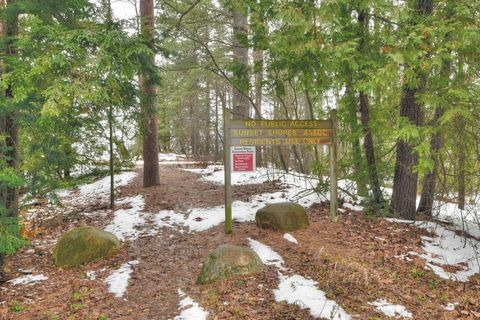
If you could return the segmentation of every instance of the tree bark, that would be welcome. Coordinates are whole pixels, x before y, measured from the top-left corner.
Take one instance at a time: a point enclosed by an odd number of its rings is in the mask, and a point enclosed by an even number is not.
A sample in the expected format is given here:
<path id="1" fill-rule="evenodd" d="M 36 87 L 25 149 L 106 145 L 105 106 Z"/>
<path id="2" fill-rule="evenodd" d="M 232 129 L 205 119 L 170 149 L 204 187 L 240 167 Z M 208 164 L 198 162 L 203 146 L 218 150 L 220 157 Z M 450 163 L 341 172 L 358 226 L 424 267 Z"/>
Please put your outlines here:
<path id="1" fill-rule="evenodd" d="M 392 198 L 392 208 L 395 213 L 399 214 L 402 218 L 410 220 L 415 220 L 416 208 L 416 201 L 418 178 L 418 174 L 414 171 L 414 167 L 418 164 L 419 155 L 414 149 L 416 145 L 402 140 L 398 140 L 396 148 L 397 149 Z M 400 116 L 406 118 L 409 122 L 417 127 L 423 125 L 423 113 L 421 104 L 417 100 L 416 95 L 423 92 L 425 83 L 426 77 L 419 69 L 415 70 L 416 77 L 420 84 L 416 85 L 409 83 L 403 84 L 402 97 L 400 104 Z M 433 9 L 433 0 L 416 0 L 415 6 L 415 10 L 417 14 L 413 23 L 417 23 L 418 19 L 426 16 L 432 13 Z"/>
<path id="2" fill-rule="evenodd" d="M 205 136 L 205 154 L 206 156 L 210 156 L 211 146 L 211 110 L 210 89 L 210 81 L 211 80 L 207 79 L 206 90 L 206 115 Z"/>
<path id="3" fill-rule="evenodd" d="M 384 201 L 383 196 L 381 189 L 377 168 L 375 155 L 373 138 L 369 124 L 369 101 L 368 97 L 364 92 L 360 91 L 359 96 L 359 106 L 364 137 L 364 149 L 366 157 L 367 163 L 367 167 L 370 184 L 370 188 L 373 196 L 373 199 L 377 206 L 383 206 Z"/>
<path id="4" fill-rule="evenodd" d="M 466 186 L 466 174 L 465 170 L 466 162 L 466 146 L 463 138 L 459 138 L 458 145 L 458 151 L 459 153 L 457 178 L 458 182 L 458 208 L 461 210 L 465 210 Z M 465 119 L 461 118 L 458 125 L 458 132 L 460 137 L 462 136 L 465 131 L 466 122 Z"/>
<path id="5" fill-rule="evenodd" d="M 156 92 L 156 87 L 151 75 L 148 71 L 144 70 L 140 76 L 139 82 L 141 95 L 140 100 L 140 104 L 142 116 L 143 148 L 143 158 L 144 162 L 143 179 L 143 186 L 148 187 L 160 184 L 159 163 L 158 152 L 159 154 L 158 139 L 158 128 L 157 112 L 155 104 Z M 154 7 L 153 0 L 140 0 L 141 29 L 141 34 L 150 45 L 152 49 L 154 46 Z M 151 64 L 155 65 L 155 58 L 153 53 L 149 58 Z"/>
<path id="6" fill-rule="evenodd" d="M 378 207 L 382 207 L 384 202 L 379 180 L 375 155 L 373 138 L 369 123 L 370 113 L 370 104 L 368 95 L 363 90 L 359 90 L 359 104 L 360 118 L 363 132 L 364 140 L 363 146 L 367 163 L 367 168 L 370 185 L 370 189 L 375 203 Z M 358 19 L 360 39 L 359 50 L 361 54 L 365 54 L 369 20 L 365 10 L 358 10 Z"/>
<path id="7" fill-rule="evenodd" d="M 6 167 L 13 168 L 18 173 L 19 165 L 19 131 L 17 119 L 19 114 L 14 107 L 9 107 L 0 114 L 0 136 L 5 137 L 2 147 L 2 156 L 5 160 Z M 1 22 L 1 35 L 5 40 L 5 56 L 16 56 L 17 51 L 13 43 L 13 38 L 18 34 L 18 18 L 17 14 L 11 14 L 6 16 L 5 20 Z M 19 192 L 18 187 L 5 186 L 1 186 L 1 199 L 7 211 L 7 215 L 13 217 L 18 216 L 19 210 L 18 202 L 19 198 Z M 4 93 L 7 101 L 13 100 L 13 88 L 9 84 Z M 8 1 L 1 1 L 2 8 L 5 8 L 5 2 L 7 6 L 14 4 L 14 0 Z M 9 72 L 10 68 L 4 61 L 2 71 Z"/>
<path id="8" fill-rule="evenodd" d="M 357 190 L 357 194 L 362 197 L 368 196 L 368 191 L 365 179 L 364 170 L 364 162 L 362 158 L 362 153 L 359 133 L 360 129 L 358 124 L 357 113 L 357 106 L 355 98 L 352 89 L 352 84 L 351 78 L 346 85 L 345 96 L 347 110 L 349 111 L 348 119 L 350 128 L 352 135 L 351 141 L 352 145 L 352 151 L 354 174 L 354 179 L 356 184 Z"/>
<path id="9" fill-rule="evenodd" d="M 254 53 L 254 59 L 255 81 L 255 102 L 256 108 L 255 119 L 261 119 L 262 105 L 262 92 L 263 72 L 264 64 L 263 51 L 260 49 L 256 49 Z M 256 150 L 256 166 L 261 167 L 263 162 L 262 155 L 262 147 L 257 145 Z"/>
<path id="10" fill-rule="evenodd" d="M 423 181 L 421 197 L 419 205 L 417 211 L 417 213 L 425 214 L 429 216 L 432 216 L 433 205 L 436 188 L 436 183 L 437 179 L 439 162 L 438 159 L 438 153 L 442 146 L 442 132 L 439 130 L 435 132 L 431 138 L 430 144 L 431 152 L 433 156 L 434 165 L 432 171 L 425 175 Z M 437 126 L 444 112 L 443 108 L 438 107 L 435 112 L 433 123 L 433 126 Z"/>
<path id="11" fill-rule="evenodd" d="M 234 77 L 238 88 L 233 88 L 233 95 L 232 99 L 233 109 L 233 118 L 236 119 L 248 118 L 250 109 L 249 106 L 249 101 L 247 97 L 249 90 L 248 65 L 248 50 L 242 43 L 241 39 L 246 39 L 248 31 L 248 26 L 247 17 L 237 9 L 234 9 L 232 13 L 233 17 L 233 58 L 235 65 Z"/>
<path id="12" fill-rule="evenodd" d="M 396 161 L 394 177 L 392 200 L 392 209 L 403 218 L 411 220 L 415 220 L 417 187 L 418 179 L 418 174 L 414 171 L 414 167 L 418 164 L 418 154 L 414 150 L 415 145 L 402 140 L 398 140 L 397 145 Z M 419 126 L 423 123 L 423 115 L 420 104 L 416 100 L 415 96 L 418 92 L 418 89 L 412 89 L 405 86 L 403 89 L 403 95 L 401 101 L 401 105 L 400 116 L 405 117 L 414 125 Z"/>
<path id="13" fill-rule="evenodd" d="M 421 197 L 419 205 L 417 209 L 417 213 L 425 214 L 429 216 L 432 216 L 434 198 L 436 193 L 436 189 L 438 176 L 439 158 L 439 152 L 442 147 L 443 141 L 443 132 L 438 128 L 440 120 L 444 113 L 444 108 L 440 106 L 436 108 L 432 124 L 436 130 L 432 136 L 430 142 L 430 146 L 432 155 L 432 159 L 434 163 L 432 171 L 425 175 L 423 181 Z M 450 84 L 451 62 L 445 59 L 443 62 L 441 74 L 442 81 L 446 87 Z"/>

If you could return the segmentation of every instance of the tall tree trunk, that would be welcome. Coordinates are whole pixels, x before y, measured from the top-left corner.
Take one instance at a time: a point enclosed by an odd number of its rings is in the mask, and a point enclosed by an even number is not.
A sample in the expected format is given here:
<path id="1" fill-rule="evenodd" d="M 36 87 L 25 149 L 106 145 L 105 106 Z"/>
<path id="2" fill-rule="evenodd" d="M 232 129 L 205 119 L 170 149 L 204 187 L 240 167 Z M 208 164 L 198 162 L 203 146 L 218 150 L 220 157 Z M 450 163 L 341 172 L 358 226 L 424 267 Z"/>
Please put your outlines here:
<path id="1" fill-rule="evenodd" d="M 248 94 L 249 90 L 248 65 L 248 50 L 242 42 L 241 39 L 246 39 L 248 32 L 248 26 L 247 17 L 237 8 L 232 11 L 233 19 L 233 60 L 236 65 L 234 75 L 235 81 L 238 87 L 233 89 L 233 96 L 232 100 L 233 108 L 233 117 L 236 119 L 248 118 L 250 109 L 249 106 Z"/>
<path id="2" fill-rule="evenodd" d="M 211 80 L 207 79 L 206 92 L 206 116 L 205 137 L 205 155 L 210 156 L 211 140 L 211 111 L 210 90 L 210 81 Z"/>
<path id="3" fill-rule="evenodd" d="M 255 111 L 255 119 L 261 119 L 262 105 L 262 88 L 264 63 L 263 52 L 261 49 L 256 49 L 254 53 L 254 59 L 255 81 L 255 103 L 256 107 Z M 262 147 L 257 145 L 256 150 L 256 166 L 261 167 L 263 162 L 262 153 Z"/>
<path id="4" fill-rule="evenodd" d="M 382 207 L 384 202 L 379 180 L 376 162 L 374 147 L 373 138 L 369 123 L 370 111 L 368 95 L 361 89 L 359 92 L 359 109 L 364 138 L 363 146 L 367 163 L 367 168 L 370 185 L 370 189 L 375 203 L 378 207 Z M 365 10 L 359 10 L 358 15 L 358 19 L 360 34 L 360 41 L 359 48 L 360 54 L 365 54 L 366 48 L 369 24 L 369 20 Z"/>
<path id="5" fill-rule="evenodd" d="M 415 145 L 403 140 L 397 140 L 397 151 L 394 178 L 392 200 L 392 209 L 403 218 L 411 220 L 415 220 L 416 206 L 416 201 L 418 178 L 418 174 L 414 171 L 414 167 L 418 164 L 418 153 L 414 151 Z M 423 114 L 422 107 L 416 96 L 424 90 L 425 76 L 420 70 L 415 70 L 417 80 L 420 84 L 414 85 L 411 83 L 404 84 L 400 106 L 400 116 L 406 118 L 413 125 L 418 127 L 423 125 Z M 424 17 L 432 13 L 433 9 L 433 0 L 416 0 L 416 4 L 415 9 L 418 16 L 417 18 Z"/>
<path id="6" fill-rule="evenodd" d="M 377 206 L 383 206 L 384 201 L 379 180 L 376 162 L 374 147 L 373 138 L 369 124 L 369 101 L 368 97 L 364 92 L 360 91 L 359 96 L 359 106 L 361 117 L 361 121 L 363 129 L 364 137 L 364 147 L 367 163 L 367 167 L 370 184 L 370 188 L 372 192 L 373 198 Z"/>
<path id="7" fill-rule="evenodd" d="M 215 143 L 214 147 L 215 149 L 214 162 L 216 163 L 218 162 L 220 157 L 219 156 L 219 110 L 218 106 L 219 102 L 219 93 L 218 84 L 216 84 L 215 87 Z"/>
<path id="8" fill-rule="evenodd" d="M 431 152 L 433 156 L 433 161 L 434 163 L 432 171 L 428 173 L 424 176 L 423 181 L 421 197 L 417 212 L 423 214 L 427 215 L 432 216 L 433 205 L 436 188 L 436 183 L 437 179 L 439 162 L 438 159 L 438 153 L 442 146 L 442 132 L 438 129 L 431 138 L 430 144 Z M 439 121 L 443 114 L 444 108 L 438 107 L 435 112 L 433 123 L 433 126 L 438 126 Z"/>
<path id="9" fill-rule="evenodd" d="M 141 93 L 140 104 L 142 116 L 143 148 L 144 169 L 143 174 L 143 186 L 148 187 L 160 184 L 159 161 L 158 155 L 159 151 L 158 142 L 158 128 L 157 112 L 155 104 L 156 94 L 156 86 L 152 76 L 148 71 L 144 70 L 140 76 L 139 84 Z M 151 48 L 154 48 L 154 7 L 153 0 L 140 0 L 141 29 L 141 33 L 145 40 L 149 43 Z M 153 53 L 149 58 L 151 64 L 155 65 L 155 58 Z"/>
<path id="10" fill-rule="evenodd" d="M 360 129 L 358 124 L 357 113 L 357 107 L 356 100 L 353 94 L 352 88 L 351 79 L 350 80 L 346 87 L 345 94 L 346 105 L 348 112 L 349 110 L 348 120 L 351 132 L 353 133 L 352 140 L 353 168 L 354 166 L 354 177 L 356 184 L 357 188 L 357 192 L 359 196 L 364 197 L 368 196 L 368 191 L 365 179 L 364 168 L 364 162 L 363 160 L 359 133 Z"/>
<path id="11" fill-rule="evenodd" d="M 2 156 L 5 160 L 7 166 L 18 172 L 19 166 L 19 132 L 17 119 L 18 113 L 15 107 L 11 106 L 4 110 L 0 114 L 0 136 L 4 136 L 4 141 L 2 147 Z M 1 35 L 4 39 L 5 43 L 5 56 L 12 57 L 18 54 L 14 46 L 13 41 L 18 32 L 18 18 L 17 14 L 9 13 L 1 23 Z M 1 199 L 7 211 L 7 215 L 14 217 L 18 216 L 19 210 L 18 202 L 19 198 L 19 192 L 18 187 L 6 186 L 1 186 Z M 13 100 L 13 88 L 9 84 L 4 93 L 7 101 Z M 10 6 L 14 4 L 15 0 L 5 1 L 0 1 L 2 9 L 6 6 Z M 10 72 L 9 64 L 4 62 L 3 68 L 5 72 Z"/>
<path id="12" fill-rule="evenodd" d="M 465 172 L 466 158 L 466 150 L 467 146 L 465 144 L 463 137 L 465 130 L 466 123 L 465 119 L 461 118 L 458 122 L 458 132 L 460 137 L 458 142 L 458 146 L 457 146 L 459 154 L 458 155 L 458 170 L 457 174 L 458 188 L 458 208 L 461 210 L 465 210 L 466 186 L 466 176 Z"/>
<path id="13" fill-rule="evenodd" d="M 392 203 L 393 210 L 403 218 L 411 220 L 415 220 L 418 175 L 413 169 L 418 163 L 418 153 L 415 152 L 414 145 L 400 139 L 397 144 L 396 162 L 394 176 Z M 405 86 L 403 89 L 403 95 L 401 101 L 401 106 L 400 115 L 407 118 L 414 126 L 420 126 L 423 121 L 423 113 L 421 109 L 421 105 L 417 102 L 415 96 L 418 92 L 418 89 L 412 89 Z"/>

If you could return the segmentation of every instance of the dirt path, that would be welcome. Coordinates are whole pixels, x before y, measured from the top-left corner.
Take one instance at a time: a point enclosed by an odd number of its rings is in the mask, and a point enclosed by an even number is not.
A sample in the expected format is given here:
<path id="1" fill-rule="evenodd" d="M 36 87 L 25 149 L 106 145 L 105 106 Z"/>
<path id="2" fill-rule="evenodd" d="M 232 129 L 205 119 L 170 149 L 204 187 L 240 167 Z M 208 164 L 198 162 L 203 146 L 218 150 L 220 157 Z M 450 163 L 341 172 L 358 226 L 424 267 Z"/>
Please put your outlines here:
<path id="1" fill-rule="evenodd" d="M 202 232 L 190 233 L 178 229 L 164 227 L 149 233 L 155 226 L 153 214 L 161 210 L 184 212 L 191 208 L 210 207 L 223 204 L 223 187 L 200 181 L 198 175 L 169 166 L 161 170 L 161 186 L 143 189 L 140 175 L 127 187 L 121 188 L 119 198 L 141 194 L 145 199 L 146 223 L 138 240 L 126 242 L 119 256 L 73 269 L 58 269 L 52 265 L 51 251 L 57 238 L 66 230 L 75 226 L 88 224 L 103 227 L 111 221 L 112 212 L 98 210 L 88 215 L 77 214 L 53 227 L 48 228 L 36 235 L 32 247 L 26 248 L 8 259 L 6 271 L 16 275 L 34 268 L 34 273 L 47 275 L 49 279 L 32 285 L 16 286 L 3 283 L 0 293 L 0 319 L 172 319 L 179 314 L 179 288 L 210 312 L 211 319 L 311 319 L 308 310 L 275 301 L 272 291 L 278 287 L 277 269 L 270 267 L 264 273 L 209 285 L 196 285 L 195 280 L 204 259 L 210 251 L 220 244 L 227 243 L 248 245 L 248 236 L 270 246 L 285 259 L 285 264 L 294 272 L 317 281 L 320 289 L 326 292 L 328 298 L 336 301 L 350 313 L 353 319 L 381 319 L 382 315 L 367 303 L 383 297 L 403 305 L 419 319 L 475 319 L 480 313 L 480 278 L 476 277 L 466 284 L 439 279 L 431 272 L 423 269 L 425 264 L 420 258 L 408 262 L 397 257 L 402 253 L 419 250 L 420 237 L 426 233 L 411 227 L 392 224 L 382 220 L 366 220 L 358 213 L 346 209 L 339 223 L 333 225 L 328 219 L 328 206 L 316 205 L 307 210 L 312 224 L 308 229 L 292 232 L 299 245 L 286 241 L 280 233 L 259 229 L 252 223 L 236 223 L 233 235 L 224 235 L 223 224 Z M 115 298 L 108 290 L 104 281 L 113 270 L 131 260 L 138 260 L 139 264 L 134 266 L 128 289 L 122 298 Z M 273 183 L 235 187 L 234 199 L 247 201 L 248 197 L 255 194 L 278 191 L 279 187 Z M 444 306 L 451 301 L 461 303 L 454 311 L 445 311 Z M 96 279 L 90 279 L 86 274 L 90 271 L 96 271 Z"/>

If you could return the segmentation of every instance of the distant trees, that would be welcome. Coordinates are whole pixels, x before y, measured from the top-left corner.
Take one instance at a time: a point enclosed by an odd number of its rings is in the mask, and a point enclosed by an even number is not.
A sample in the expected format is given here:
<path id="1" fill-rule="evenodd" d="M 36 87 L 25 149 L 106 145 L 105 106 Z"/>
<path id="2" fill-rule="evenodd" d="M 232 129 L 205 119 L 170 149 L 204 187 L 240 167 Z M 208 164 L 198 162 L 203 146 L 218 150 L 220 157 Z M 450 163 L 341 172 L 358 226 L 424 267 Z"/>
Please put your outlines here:
<path id="1" fill-rule="evenodd" d="M 211 71 L 208 82 L 201 80 L 195 92 L 210 97 L 211 103 L 198 107 L 205 113 L 205 107 L 217 105 L 219 101 L 244 116 L 246 112 L 238 106 L 261 107 L 263 113 L 272 118 L 323 118 L 331 107 L 339 108 L 342 159 L 340 169 L 342 176 L 355 181 L 358 193 L 371 199 L 378 213 L 388 206 L 382 188 L 392 188 L 391 210 L 406 219 L 415 219 L 416 212 L 431 213 L 434 208 L 434 200 L 453 191 L 460 195 L 459 201 L 468 188 L 478 188 L 478 178 L 468 178 L 468 165 L 474 171 L 470 147 L 459 148 L 452 146 L 453 126 L 469 133 L 470 114 L 475 111 L 474 101 L 478 101 L 478 74 L 473 71 L 479 60 L 466 52 L 478 41 L 478 17 L 478 6 L 462 2 L 449 1 L 415 0 L 399 3 L 392 1 L 373 1 L 368 5 L 350 1 L 324 2 L 316 1 L 300 3 L 263 1 L 203 2 L 178 24 L 171 22 L 179 37 L 168 40 L 175 52 L 181 52 L 187 42 L 200 44 L 196 50 L 196 60 L 188 66 L 197 73 L 202 69 Z M 321 175 L 326 173 L 327 161 L 323 149 L 292 148 L 275 155 L 270 151 L 267 161 L 299 171 L 317 170 Z M 183 62 L 180 69 L 174 53 L 164 67 L 165 76 L 174 78 L 190 68 Z M 188 94 L 170 86 L 165 93 L 164 102 L 169 91 L 180 100 Z M 203 39 L 195 29 L 210 28 L 210 37 Z M 210 144 L 216 139 L 207 139 L 207 131 L 194 139 Z M 178 135 L 172 138 L 171 148 L 183 144 Z M 467 133 L 463 143 L 479 144 Z M 421 204 L 417 209 L 418 185 L 422 191 Z M 231 22 L 230 26 L 219 31 L 219 23 Z M 458 89 L 462 80 L 469 89 Z M 176 1 L 176 8 L 189 5 Z M 210 119 L 218 129 L 218 118 Z M 212 86 L 216 88 L 214 92 L 207 92 Z M 230 47 L 229 38 L 236 40 Z M 250 116 L 259 116 L 249 111 Z"/>

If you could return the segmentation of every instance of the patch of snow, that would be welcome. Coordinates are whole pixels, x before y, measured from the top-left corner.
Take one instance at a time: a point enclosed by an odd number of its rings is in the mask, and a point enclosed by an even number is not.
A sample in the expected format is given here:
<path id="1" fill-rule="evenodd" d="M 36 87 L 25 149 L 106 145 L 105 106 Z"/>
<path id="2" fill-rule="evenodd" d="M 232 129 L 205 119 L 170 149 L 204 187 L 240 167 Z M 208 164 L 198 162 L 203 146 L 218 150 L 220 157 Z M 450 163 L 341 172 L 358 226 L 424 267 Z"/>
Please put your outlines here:
<path id="1" fill-rule="evenodd" d="M 391 222 L 414 224 L 414 226 L 425 229 L 435 235 L 434 237 L 422 237 L 422 248 L 425 252 L 421 254 L 413 253 L 409 253 L 417 255 L 426 261 L 426 267 L 431 270 L 441 278 L 455 280 L 461 282 L 467 282 L 470 276 L 480 273 L 480 265 L 479 260 L 480 256 L 480 241 L 459 235 L 437 223 L 420 221 L 414 222 L 408 220 L 394 219 L 386 219 Z M 447 272 L 441 266 L 456 266 L 459 270 L 455 272 Z"/>
<path id="2" fill-rule="evenodd" d="M 318 176 L 308 175 L 292 172 L 288 173 L 272 168 L 257 168 L 256 172 L 232 172 L 231 179 L 232 185 L 260 184 L 269 181 L 276 181 L 285 189 L 280 192 L 263 194 L 252 197 L 252 201 L 263 201 L 264 204 L 269 203 L 285 202 L 286 201 L 295 202 L 306 207 L 308 207 L 323 200 L 328 200 L 330 196 L 328 191 L 322 194 L 315 193 L 312 189 L 318 186 L 319 181 Z M 224 184 L 224 173 L 223 166 L 216 165 L 212 165 L 202 169 L 182 169 L 202 175 L 201 180 L 221 185 Z M 346 180 L 339 180 L 339 188 L 349 191 L 346 193 L 341 191 L 341 197 L 348 201 L 354 201 L 348 193 L 355 194 L 356 191 L 353 182 Z M 233 210 L 235 213 L 236 209 L 233 205 Z M 359 205 L 354 208 L 360 209 Z"/>
<path id="3" fill-rule="evenodd" d="M 459 305 L 459 303 L 448 303 L 445 307 L 444 305 L 444 309 L 448 311 L 454 311 L 457 305 Z"/>
<path id="4" fill-rule="evenodd" d="M 283 265 L 285 260 L 281 257 L 278 253 L 268 246 L 261 243 L 253 239 L 248 238 L 249 244 L 253 251 L 255 251 L 265 265 L 272 265 L 276 267 L 280 270 L 286 270 Z"/>
<path id="5" fill-rule="evenodd" d="M 298 242 L 296 238 L 294 238 L 291 234 L 287 233 L 286 232 L 283 236 L 284 239 L 288 241 L 293 243 L 298 244 Z"/>
<path id="6" fill-rule="evenodd" d="M 56 190 L 55 193 L 59 198 L 63 198 L 69 196 L 72 191 L 73 190 L 65 189 L 59 189 L 61 190 Z"/>
<path id="7" fill-rule="evenodd" d="M 299 275 L 287 276 L 279 275 L 280 280 L 279 289 L 274 290 L 275 300 L 279 302 L 285 301 L 290 304 L 295 304 L 303 308 L 308 308 L 312 316 L 320 318 L 335 319 L 351 319 L 350 315 L 340 306 L 334 301 L 327 299 L 324 292 L 316 288 L 317 282 L 311 279 L 307 279 Z"/>
<path id="8" fill-rule="evenodd" d="M 225 221 L 225 207 L 223 205 L 209 208 L 196 208 L 192 209 L 186 214 L 169 210 L 162 210 L 155 215 L 155 221 L 159 227 L 172 227 L 170 228 L 184 227 L 188 228 L 190 232 L 199 232 L 204 231 L 221 224 Z M 249 203 L 241 201 L 234 201 L 232 205 L 235 208 L 233 214 L 233 220 L 243 222 L 254 221 L 256 212 L 262 204 L 256 200 Z"/>
<path id="9" fill-rule="evenodd" d="M 89 184 L 79 186 L 79 194 L 76 201 L 82 201 L 88 203 L 99 200 L 102 201 L 108 201 L 110 193 L 110 176 L 107 176 L 99 180 Z M 138 175 L 136 172 L 123 172 L 117 175 L 114 175 L 114 184 L 115 188 L 126 186 Z"/>
<path id="10" fill-rule="evenodd" d="M 179 310 L 181 310 L 180 315 L 176 316 L 173 320 L 206 320 L 209 314 L 208 312 L 203 309 L 200 305 L 188 296 L 180 289 L 178 289 L 178 294 L 181 299 L 179 306 Z"/>
<path id="11" fill-rule="evenodd" d="M 143 210 L 145 203 L 143 197 L 140 195 L 136 195 L 138 196 L 125 198 L 117 201 L 117 205 L 128 205 L 132 207 L 128 209 L 120 209 L 115 211 L 113 220 L 110 224 L 105 227 L 105 231 L 110 232 L 114 234 L 121 240 L 133 240 L 139 238 L 140 232 L 135 227 L 145 224 L 145 220 L 139 212 Z"/>
<path id="12" fill-rule="evenodd" d="M 375 301 L 367 304 L 374 306 L 376 310 L 390 317 L 399 318 L 403 317 L 406 318 L 412 318 L 412 313 L 408 312 L 406 308 L 404 306 L 400 305 L 396 305 L 391 303 L 384 299 L 379 299 Z"/>
<path id="13" fill-rule="evenodd" d="M 364 209 L 364 207 L 359 205 L 356 205 L 346 202 L 344 204 L 343 202 L 343 207 L 354 211 L 363 211 Z"/>
<path id="14" fill-rule="evenodd" d="M 129 280 L 133 271 L 132 266 L 136 265 L 140 262 L 138 260 L 134 260 L 129 262 L 125 263 L 118 269 L 113 272 L 110 276 L 105 279 L 105 281 L 108 285 L 108 291 L 114 294 L 118 298 L 123 296 L 127 289 Z"/>
<path id="15" fill-rule="evenodd" d="M 167 161 L 176 161 L 185 160 L 187 156 L 183 155 L 170 153 L 164 154 L 166 153 L 159 153 L 158 156 L 160 162 Z"/>
<path id="16" fill-rule="evenodd" d="M 8 283 L 10 283 L 13 285 L 26 285 L 24 284 L 32 285 L 35 283 L 49 279 L 48 278 L 48 277 L 42 274 L 38 275 L 27 275 L 16 278 L 8 281 Z"/>
<path id="17" fill-rule="evenodd" d="M 96 278 L 96 272 L 94 271 L 87 271 L 86 274 L 87 279 L 91 280 L 95 280 Z"/>
<path id="18" fill-rule="evenodd" d="M 158 163 L 161 165 L 193 165 L 198 164 L 198 162 L 192 161 L 163 161 Z"/>
<path id="19" fill-rule="evenodd" d="M 340 306 L 334 301 L 327 299 L 325 293 L 316 287 L 318 283 L 314 280 L 305 278 L 300 275 L 286 276 L 281 273 L 288 270 L 283 266 L 284 262 L 282 257 L 270 247 L 248 237 L 250 246 L 259 256 L 264 264 L 272 265 L 278 268 L 279 280 L 280 280 L 279 287 L 273 291 L 276 301 L 279 302 L 285 301 L 290 304 L 295 304 L 303 308 L 309 309 L 312 316 L 320 318 L 337 319 L 347 320 L 351 319 L 350 315 Z"/>

